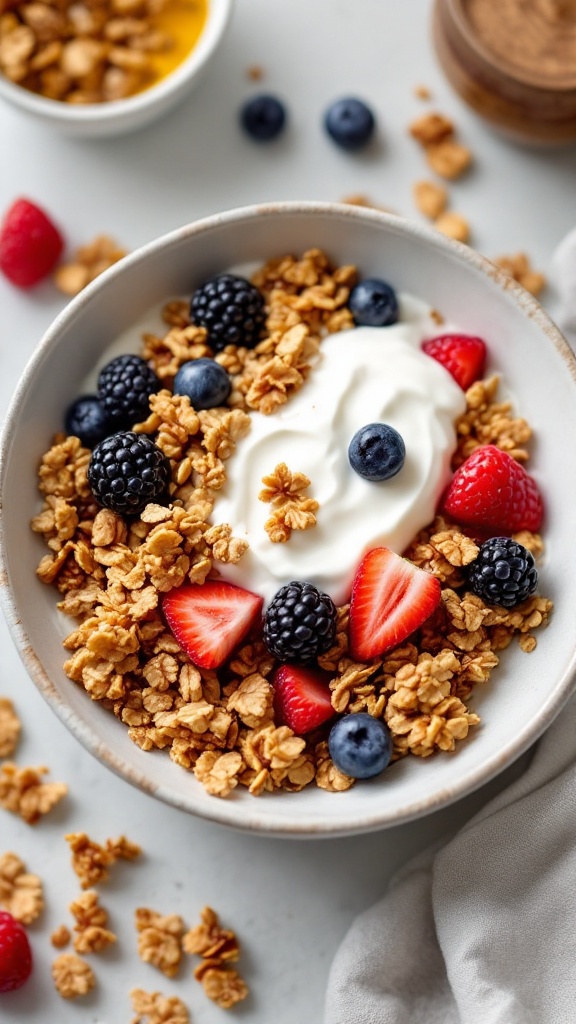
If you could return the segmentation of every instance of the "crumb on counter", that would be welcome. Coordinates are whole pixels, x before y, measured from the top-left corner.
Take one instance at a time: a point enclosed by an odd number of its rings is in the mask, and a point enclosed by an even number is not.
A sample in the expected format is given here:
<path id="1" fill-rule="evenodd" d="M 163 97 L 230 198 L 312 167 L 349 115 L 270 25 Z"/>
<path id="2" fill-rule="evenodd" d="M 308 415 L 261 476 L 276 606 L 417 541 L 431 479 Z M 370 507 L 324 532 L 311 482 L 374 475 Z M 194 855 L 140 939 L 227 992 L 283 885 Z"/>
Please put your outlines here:
<path id="1" fill-rule="evenodd" d="M 434 221 L 445 211 L 448 199 L 448 194 L 445 187 L 437 183 L 430 181 L 422 180 L 414 183 L 413 188 L 413 196 L 415 204 L 419 211 L 425 216 Z"/>
<path id="2" fill-rule="evenodd" d="M 0 758 L 10 757 L 14 752 L 17 746 L 21 732 L 21 723 L 14 706 L 13 702 L 7 697 L 0 697 Z"/>
<path id="3" fill-rule="evenodd" d="M 529 292 L 536 297 L 543 291 L 547 283 L 546 278 L 544 274 L 533 269 L 529 257 L 524 252 L 519 252 L 513 255 L 502 255 L 493 261 Z"/>
<path id="4" fill-rule="evenodd" d="M 13 852 L 6 852 L 0 856 L 0 907 L 9 912 L 16 920 L 25 925 L 30 924 L 38 918 L 44 907 L 44 901 L 42 881 L 37 875 L 27 872 L 24 862 Z"/>
<path id="5" fill-rule="evenodd" d="M 56 805 L 67 794 L 68 788 L 64 783 L 42 781 L 42 777 L 50 770 L 46 767 L 20 767 L 10 762 L 5 762 L 0 767 L 0 807 L 18 815 L 30 825 L 34 825 Z"/>
<path id="6" fill-rule="evenodd" d="M 131 1024 L 190 1024 L 190 1017 L 188 1009 L 182 1001 L 176 996 L 167 997 L 158 992 L 147 992 L 139 988 L 135 988 L 130 991 L 130 996 L 134 1013 Z"/>
<path id="7" fill-rule="evenodd" d="M 181 939 L 184 932 L 184 924 L 182 918 L 175 914 L 164 916 L 149 908 L 140 907 L 135 910 L 135 924 L 138 935 L 138 954 L 141 960 L 154 966 L 169 978 L 175 977 L 178 972 L 180 966 L 182 955 Z"/>
<path id="8" fill-rule="evenodd" d="M 439 215 L 434 222 L 435 228 L 446 236 L 464 243 L 468 243 L 470 238 L 470 227 L 466 218 L 456 212 L 446 211 Z"/>
<path id="9" fill-rule="evenodd" d="M 132 861 L 141 855 L 141 848 L 130 841 L 124 836 L 120 836 L 117 840 L 108 839 L 103 847 L 95 842 L 84 832 L 68 833 L 65 838 L 69 845 L 72 855 L 72 867 L 80 881 L 82 889 L 88 889 L 94 885 L 107 880 L 109 876 L 109 867 L 120 859 Z"/>
<path id="10" fill-rule="evenodd" d="M 104 271 L 127 255 L 127 250 L 119 246 L 114 239 L 106 235 L 99 235 L 91 242 L 78 248 L 74 253 L 71 260 L 58 266 L 54 272 L 53 277 L 55 286 L 66 295 L 73 296 L 77 294 L 88 284 Z"/>
<path id="11" fill-rule="evenodd" d="M 64 999 L 74 999 L 88 994 L 96 985 L 96 980 L 93 970 L 87 962 L 77 955 L 72 953 L 63 953 L 56 958 L 52 965 L 52 977 L 57 992 Z"/>

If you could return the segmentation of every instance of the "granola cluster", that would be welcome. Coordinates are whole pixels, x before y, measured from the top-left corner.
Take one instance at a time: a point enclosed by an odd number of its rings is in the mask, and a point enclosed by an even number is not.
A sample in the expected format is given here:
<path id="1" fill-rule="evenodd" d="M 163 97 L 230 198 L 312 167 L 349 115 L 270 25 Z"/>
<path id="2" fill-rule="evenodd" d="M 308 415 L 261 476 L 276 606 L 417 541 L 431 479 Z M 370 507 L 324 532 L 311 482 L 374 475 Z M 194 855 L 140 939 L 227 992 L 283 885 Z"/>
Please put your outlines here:
<path id="1" fill-rule="evenodd" d="M 99 275 L 127 254 L 126 250 L 120 247 L 111 237 L 104 235 L 99 235 L 90 242 L 77 248 L 70 260 L 58 266 L 53 275 L 54 284 L 60 291 L 69 296 L 74 296 Z"/>
<path id="2" fill-rule="evenodd" d="M 216 796 L 225 797 L 242 785 L 255 795 L 282 789 L 297 791 L 312 783 L 332 792 L 346 790 L 354 782 L 332 765 L 323 731 L 302 738 L 274 721 L 272 678 L 277 664 L 259 639 L 247 641 L 220 671 L 203 669 L 193 664 L 166 626 L 159 609 L 160 595 L 186 582 L 201 584 L 223 563 L 241 560 L 247 543 L 234 535 L 234 524 L 218 523 L 218 493 L 226 480 L 226 462 L 249 429 L 252 408 L 271 415 L 302 384 L 311 369 L 323 334 L 353 326 L 347 302 L 356 274 L 354 267 L 332 267 L 324 253 L 312 249 L 300 259 L 285 257 L 266 264 L 253 279 L 264 294 L 268 311 L 265 336 L 253 351 L 230 345 L 216 356 L 234 379 L 228 407 L 196 411 L 186 397 L 173 395 L 169 387 L 182 362 L 210 354 L 205 330 L 190 323 L 186 304 L 176 300 L 165 306 L 166 335 L 145 335 L 143 353 L 166 387 L 150 398 L 150 417 L 134 429 L 151 434 L 172 465 L 169 503 L 148 505 L 139 518 L 129 521 L 96 506 L 85 475 L 90 454 L 75 437 L 58 436 L 42 460 L 38 473 L 45 506 L 31 523 L 50 548 L 38 567 L 39 578 L 61 591 L 60 609 L 79 623 L 65 641 L 67 674 L 127 726 L 130 738 L 144 751 L 164 750 Z M 477 556 L 477 545 L 456 525 L 439 517 L 412 542 L 405 556 L 440 579 L 442 594 L 440 607 L 407 644 L 368 664 L 355 663 L 348 650 L 348 607 L 339 608 L 336 640 L 318 664 L 330 673 L 334 712 L 364 711 L 385 721 L 392 733 L 395 759 L 409 753 L 425 758 L 435 750 L 451 751 L 480 720 L 466 703 L 474 685 L 487 681 L 501 651 L 516 634 L 526 652 L 535 646 L 534 629 L 547 621 L 552 604 L 536 595 L 511 611 L 487 606 L 466 589 L 464 568 Z M 531 430 L 525 420 L 514 416 L 509 402 L 498 402 L 496 377 L 475 383 L 466 394 L 467 408 L 456 424 L 455 469 L 477 445 L 492 443 L 524 462 Z M 271 541 L 288 541 L 291 530 L 313 527 L 319 503 L 305 494 L 310 480 L 280 462 L 267 478 L 258 497 L 272 506 L 268 529 Z M 149 957 L 177 969 L 178 922 L 141 919 L 141 940 Z M 71 843 L 76 861 L 85 864 L 83 885 L 91 885 L 109 862 L 110 852 L 76 835 Z M 418 133 L 436 144 L 451 135 L 447 126 L 430 120 Z M 537 556 L 541 551 L 541 538 L 524 533 L 516 537 Z"/>
<path id="3" fill-rule="evenodd" d="M 153 56 L 171 50 L 175 38 L 159 27 L 158 16 L 173 0 L 95 0 L 87 3 L 68 0 L 17 0 L 0 6 L 0 72 L 10 81 L 50 99 L 73 104 L 92 104 L 124 99 L 151 85 L 159 77 Z M 183 17 L 192 16 L 185 11 Z"/>
<path id="4" fill-rule="evenodd" d="M 44 907 L 43 885 L 40 878 L 36 875 L 28 872 L 22 860 L 13 852 L 7 852 L 0 856 L 0 907 L 7 911 L 17 920 L 25 925 L 31 924 L 41 913 Z"/>

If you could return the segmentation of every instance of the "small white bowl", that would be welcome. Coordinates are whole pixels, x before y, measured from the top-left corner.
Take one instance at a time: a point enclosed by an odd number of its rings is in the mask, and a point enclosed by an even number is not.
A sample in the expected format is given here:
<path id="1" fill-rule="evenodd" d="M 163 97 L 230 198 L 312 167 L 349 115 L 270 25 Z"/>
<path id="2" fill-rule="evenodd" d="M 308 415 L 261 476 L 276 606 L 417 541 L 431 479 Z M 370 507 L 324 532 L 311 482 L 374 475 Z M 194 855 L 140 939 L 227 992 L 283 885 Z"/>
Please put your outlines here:
<path id="1" fill-rule="evenodd" d="M 0 74 L 0 97 L 36 120 L 52 127 L 69 136 L 82 137 L 107 137 L 133 131 L 159 118 L 171 109 L 192 90 L 222 39 L 231 16 L 232 0 L 209 0 L 207 18 L 200 36 L 190 53 L 170 74 L 148 89 L 125 99 L 96 104 L 72 104 L 44 97 L 13 83 Z"/>
<path id="2" fill-rule="evenodd" d="M 573 688 L 576 668 L 576 578 L 569 559 L 574 543 L 573 510 L 576 505 L 576 448 L 569 440 L 576 435 L 576 362 L 564 339 L 535 300 L 503 272 L 470 249 L 421 226 L 374 211 L 336 204 L 284 203 L 227 212 L 180 229 L 142 248 L 106 272 L 67 306 L 40 343 L 17 388 L 3 431 L 1 475 L 3 514 L 0 544 L 3 604 L 16 645 L 33 680 L 57 714 L 85 747 L 122 777 L 168 803 L 208 819 L 255 832 L 296 837 L 354 834 L 412 820 L 463 797 L 502 771 L 536 739 L 559 712 Z M 531 422 L 536 435 L 530 467 L 546 499 L 545 556 L 541 569 L 541 590 L 556 604 L 549 627 L 539 632 L 537 649 L 525 655 L 515 643 L 505 652 L 490 682 L 476 690 L 470 702 L 483 721 L 452 754 L 437 754 L 425 760 L 408 756 L 387 769 L 381 777 L 336 795 L 311 786 L 299 793 L 280 792 L 256 798 L 239 786 L 226 801 L 207 795 L 197 780 L 162 752 L 144 753 L 129 740 L 125 726 L 64 675 L 62 640 L 73 626 L 56 608 L 57 593 L 37 580 L 34 570 L 45 551 L 44 543 L 30 531 L 29 520 L 40 508 L 35 469 L 53 434 L 62 428 L 63 412 L 111 343 L 170 297 L 189 294 L 201 281 L 227 268 L 319 246 L 336 262 L 357 264 L 363 276 L 383 276 L 403 291 L 419 296 L 468 332 L 486 337 L 490 350 L 490 369 L 498 371 L 516 398 L 517 410 Z"/>

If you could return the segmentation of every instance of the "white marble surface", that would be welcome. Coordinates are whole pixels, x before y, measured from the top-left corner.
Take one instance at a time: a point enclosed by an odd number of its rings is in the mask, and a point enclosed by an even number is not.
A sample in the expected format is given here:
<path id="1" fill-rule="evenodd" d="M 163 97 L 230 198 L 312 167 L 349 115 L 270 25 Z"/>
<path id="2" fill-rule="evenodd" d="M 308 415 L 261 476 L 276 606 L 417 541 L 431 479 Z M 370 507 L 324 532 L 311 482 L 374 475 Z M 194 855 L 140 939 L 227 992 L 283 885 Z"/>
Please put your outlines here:
<path id="1" fill-rule="evenodd" d="M 290 0 L 238 0 L 226 41 L 196 92 L 172 115 L 141 133 L 110 141 L 78 142 L 55 136 L 6 107 L 0 109 L 0 209 L 24 194 L 46 206 L 65 231 L 71 247 L 106 231 L 131 249 L 187 221 L 223 208 L 269 199 L 338 199 L 358 191 L 407 216 L 416 216 L 411 197 L 412 182 L 427 175 L 421 151 L 405 131 L 409 121 L 429 107 L 413 95 L 416 84 L 430 87 L 435 108 L 455 117 L 462 140 L 472 147 L 477 160 L 472 174 L 451 186 L 452 206 L 471 220 L 474 245 L 487 256 L 526 250 L 538 269 L 548 270 L 553 250 L 575 219 L 576 150 L 527 150 L 509 144 L 478 123 L 452 94 L 436 64 L 428 37 L 429 0 Z M 97 763 L 66 731 L 42 700 L 25 673 L 3 622 L 0 694 L 12 697 L 24 722 L 24 735 L 16 756 L 20 764 L 49 764 L 52 777 L 69 783 L 70 796 L 34 829 L 0 810 L 0 851 L 14 849 L 45 881 L 46 911 L 29 930 L 37 966 L 32 981 L 21 991 L 0 997 L 0 1021 L 34 1024 L 124 1024 L 131 1019 L 128 990 L 135 986 L 182 996 L 197 1024 L 218 1024 L 226 1015 L 208 1001 L 186 967 L 173 982 L 138 960 L 133 922 L 134 907 L 145 904 L 165 913 L 180 912 L 191 925 L 207 902 L 240 934 L 244 951 L 240 965 L 253 993 L 234 1013 L 238 1019 L 257 1024 L 321 1022 L 324 990 L 331 957 L 352 918 L 382 893 L 392 872 L 412 854 L 465 819 L 502 784 L 502 779 L 458 804 L 427 819 L 375 835 L 341 840 L 297 842 L 261 839 L 195 820 L 134 790 Z M 146 851 L 140 863 L 118 865 L 100 893 L 120 942 L 93 962 L 98 978 L 97 990 L 80 1003 L 63 1003 L 53 990 L 48 969 L 54 952 L 47 939 L 53 927 L 68 919 L 67 905 L 78 892 L 63 834 L 85 829 L 98 841 L 124 832 Z M 0 279 L 0 399 L 4 410 L 20 371 L 63 301 L 48 284 L 23 294 Z M 321 133 L 320 118 L 329 101 L 346 93 L 364 96 L 375 109 L 380 125 L 379 146 L 368 156 L 343 154 Z M 270 147 L 257 146 L 242 137 L 235 121 L 239 100 L 262 89 L 278 93 L 289 105 L 290 127 L 283 139 Z M 261 64 L 266 74 L 260 85 L 248 81 L 246 70 L 251 64 Z M 554 290 L 549 288 L 543 301 L 554 312 Z"/>

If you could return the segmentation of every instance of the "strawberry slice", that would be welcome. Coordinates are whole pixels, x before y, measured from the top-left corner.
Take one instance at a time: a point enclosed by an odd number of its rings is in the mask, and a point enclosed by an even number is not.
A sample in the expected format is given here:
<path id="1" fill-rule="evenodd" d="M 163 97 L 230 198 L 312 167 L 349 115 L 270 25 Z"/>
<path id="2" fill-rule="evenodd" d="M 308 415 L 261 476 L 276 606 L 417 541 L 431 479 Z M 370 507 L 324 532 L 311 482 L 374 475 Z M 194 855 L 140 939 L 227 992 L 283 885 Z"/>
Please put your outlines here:
<path id="1" fill-rule="evenodd" d="M 328 686 L 330 674 L 298 666 L 285 664 L 279 667 L 273 680 L 275 693 L 274 702 L 276 717 L 280 724 L 288 725 L 298 736 L 304 734 L 318 727 L 331 718 L 335 713 L 331 703 L 331 693 Z"/>
<path id="2" fill-rule="evenodd" d="M 175 638 L 194 663 L 200 667 L 210 669 L 219 667 L 244 637 L 261 610 L 263 603 L 262 597 L 244 589 L 220 580 L 210 580 L 201 585 L 184 585 L 166 593 L 162 599 L 162 608 L 167 622 Z"/>
<path id="3" fill-rule="evenodd" d="M 443 500 L 443 510 L 456 521 L 464 525 L 490 531 L 494 534 L 510 534 L 520 530 L 537 531 L 540 527 L 543 515 L 543 503 L 537 484 L 520 463 L 505 452 L 493 445 L 486 445 L 476 448 L 455 473 Z"/>
<path id="4" fill-rule="evenodd" d="M 350 650 L 353 658 L 360 661 L 366 661 L 379 656 L 402 642 L 428 618 L 439 604 L 441 596 L 440 584 L 437 578 L 385 547 L 379 547 L 368 552 L 361 561 L 353 583 L 350 610 Z"/>
<path id="5" fill-rule="evenodd" d="M 35 285 L 51 273 L 59 259 L 64 245 L 62 236 L 45 212 L 35 204 L 26 199 L 22 198 L 15 201 L 8 210 L 0 230 L 0 269 L 9 280 L 18 287 L 27 288 Z"/>
<path id="6" fill-rule="evenodd" d="M 457 334 L 447 334 L 438 336 L 423 343 L 422 348 L 428 355 L 440 362 L 453 377 L 462 389 L 466 390 L 483 375 L 487 352 L 485 342 L 479 337 Z"/>

